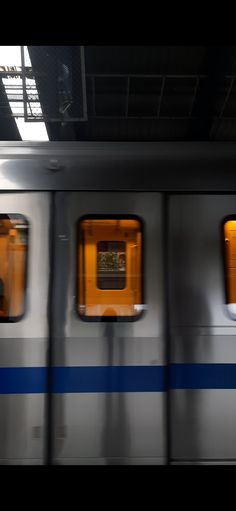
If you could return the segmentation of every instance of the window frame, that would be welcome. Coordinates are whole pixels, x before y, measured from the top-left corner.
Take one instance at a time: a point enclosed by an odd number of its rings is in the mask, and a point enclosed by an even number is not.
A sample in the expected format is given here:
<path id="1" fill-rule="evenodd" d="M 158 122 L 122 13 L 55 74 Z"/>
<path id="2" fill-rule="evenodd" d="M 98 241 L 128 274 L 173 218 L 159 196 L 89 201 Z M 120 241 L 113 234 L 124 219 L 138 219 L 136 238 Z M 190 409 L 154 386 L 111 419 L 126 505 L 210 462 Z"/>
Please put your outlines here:
<path id="1" fill-rule="evenodd" d="M 145 312 L 143 308 L 136 316 L 86 316 L 79 311 L 80 302 L 79 301 L 79 274 L 80 246 L 80 224 L 86 220 L 135 220 L 139 222 L 140 226 L 140 231 L 142 236 L 141 257 L 141 271 L 140 275 L 141 283 L 141 303 L 145 304 L 145 295 L 144 284 L 145 280 L 144 275 L 145 262 L 144 258 L 145 252 L 145 227 L 144 220 L 139 216 L 135 214 L 90 214 L 92 213 L 83 215 L 76 220 L 76 245 L 75 249 L 76 255 L 76 259 L 75 300 L 75 306 L 76 314 L 82 321 L 90 323 L 97 322 L 135 322 L 141 319 Z"/>
<path id="2" fill-rule="evenodd" d="M 28 276 L 28 272 L 29 250 L 30 228 L 30 223 L 28 217 L 21 213 L 0 213 L 0 221 L 1 219 L 5 220 L 7 216 L 11 216 L 15 219 L 22 219 L 27 226 L 27 243 L 26 247 L 25 266 L 24 290 L 22 305 L 23 303 L 23 313 L 17 316 L 9 316 L 1 317 L 0 315 L 0 324 L 5 323 L 15 323 L 19 322 L 23 319 L 26 314 L 27 292 Z"/>

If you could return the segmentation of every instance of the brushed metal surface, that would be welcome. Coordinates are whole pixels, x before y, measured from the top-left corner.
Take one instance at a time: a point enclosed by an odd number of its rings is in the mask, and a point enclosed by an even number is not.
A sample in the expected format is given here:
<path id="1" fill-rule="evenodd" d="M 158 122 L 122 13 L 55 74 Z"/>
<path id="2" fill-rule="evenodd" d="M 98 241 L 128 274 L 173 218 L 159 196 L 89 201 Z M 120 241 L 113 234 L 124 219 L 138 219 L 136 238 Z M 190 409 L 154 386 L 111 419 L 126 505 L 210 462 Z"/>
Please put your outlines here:
<path id="1" fill-rule="evenodd" d="M 216 364 L 236 363 L 236 334 L 230 334 L 218 335 L 218 333 L 201 335 L 194 332 L 190 334 L 183 333 L 181 334 L 172 335 L 171 356 L 172 362 L 177 363 L 199 363 L 211 364 L 218 363 Z"/>
<path id="2" fill-rule="evenodd" d="M 47 364 L 46 357 L 46 345 L 47 341 L 44 337 L 40 338 L 32 337 L 19 338 L 16 337 L 12 338 L 0 338 L 0 353 L 1 351 L 0 367 L 35 367 L 39 366 L 43 367 Z M 0 333 L 1 331 L 1 324 L 0 326 Z"/>
<path id="3" fill-rule="evenodd" d="M 130 393 L 101 393 L 67 394 L 63 395 L 63 412 L 64 424 L 63 429 L 58 420 L 55 426 L 55 454 L 54 459 L 60 460 L 77 458 L 104 458 L 108 459 L 116 457 L 121 460 L 127 458 L 137 458 L 158 457 L 165 458 L 165 444 L 163 436 L 165 428 L 165 418 L 163 412 L 165 396 L 163 393 Z M 57 419 L 61 414 L 61 395 L 56 395 L 54 400 L 55 412 Z"/>
<path id="4" fill-rule="evenodd" d="M 227 459 L 236 460 L 236 389 L 205 389 L 203 390 L 178 390 L 172 391 L 170 396 L 172 412 L 171 423 L 171 459 L 179 460 L 184 459 L 196 460 L 207 459 L 207 458 L 216 460 Z"/>
<path id="5" fill-rule="evenodd" d="M 86 458 L 63 458 L 53 461 L 55 465 L 110 465 L 162 465 L 166 462 L 166 458 L 152 456 L 148 458 L 141 457 L 123 458 L 91 458 L 86 457 Z"/>
<path id="6" fill-rule="evenodd" d="M 170 199 L 169 222 L 169 306 L 171 343 L 170 348 L 170 359 L 172 363 L 198 363 L 203 364 L 226 363 L 236 363 L 236 324 L 229 316 L 225 306 L 221 224 L 223 219 L 236 211 L 236 195 L 172 195 Z M 220 389 L 186 390 L 170 391 L 171 458 L 177 461 L 182 459 L 200 461 L 208 458 L 218 460 L 230 458 L 236 460 L 236 394 L 234 389 Z"/>
<path id="7" fill-rule="evenodd" d="M 225 299 L 224 294 L 224 279 L 222 255 L 222 243 L 221 222 L 227 215 L 232 214 L 236 211 L 236 196 L 230 195 L 225 196 L 207 195 L 181 195 L 170 197 L 169 250 L 170 270 L 170 311 L 171 327 L 189 327 L 198 326 L 204 327 L 228 326 L 233 327 L 235 323 L 231 320 L 224 306 Z"/>
<path id="8" fill-rule="evenodd" d="M 53 354 L 54 364 L 59 366 L 124 365 L 161 365 L 165 363 L 163 332 L 163 298 L 161 206 L 160 193 L 98 193 L 72 193 L 57 193 L 56 198 L 55 284 L 53 303 L 53 314 L 54 336 Z M 144 222 L 145 275 L 144 280 L 146 309 L 143 316 L 136 322 L 95 323 L 82 321 L 77 314 L 75 308 L 76 261 L 75 230 L 77 220 L 82 216 L 88 214 L 110 214 L 135 214 L 141 217 Z M 73 394 L 55 395 L 54 400 L 54 460 L 73 458 L 108 458 L 147 457 L 152 456 L 165 458 L 165 405 L 163 393 L 152 393 L 92 394 Z"/>
<path id="9" fill-rule="evenodd" d="M 101 190 L 184 191 L 236 191 L 236 177 L 235 172 L 236 150 L 234 142 L 220 142 L 215 142 L 118 142 L 49 142 L 45 143 L 19 142 L 0 142 L 0 186 L 2 190 Z"/>
<path id="10" fill-rule="evenodd" d="M 45 430 L 45 398 L 43 394 L 20 394 L 16 395 L 12 394 L 0 395 L 0 463 L 4 460 L 9 464 L 17 460 L 21 463 L 24 459 L 33 460 L 38 459 L 43 463 L 44 456 L 45 440 L 46 431 Z"/>
<path id="11" fill-rule="evenodd" d="M 19 458 L 21 459 L 13 458 L 8 459 L 4 458 L 6 459 L 0 459 L 0 465 L 38 465 L 43 465 L 43 461 L 42 458 Z"/>
<path id="12" fill-rule="evenodd" d="M 26 307 L 25 314 L 19 322 L 13 323 L 0 323 L 0 367 L 32 367 L 43 366 L 47 364 L 46 360 L 48 335 L 48 292 L 49 270 L 49 193 L 43 193 L 1 193 L 0 198 L 0 213 L 4 214 L 11 213 L 19 213 L 25 216 L 29 223 L 29 232 L 28 269 L 26 295 Z M 45 444 L 45 395 L 4 394 L 0 396 L 0 462 L 15 463 L 16 458 L 21 464 L 26 460 L 39 460 L 43 463 Z"/>
<path id="13" fill-rule="evenodd" d="M 160 365 L 164 364 L 165 358 L 165 345 L 163 336 L 159 337 L 133 337 L 132 334 L 126 337 L 127 331 L 124 326 L 124 332 L 123 337 L 119 335 L 115 336 L 111 326 L 107 327 L 103 322 L 103 327 L 97 323 L 97 332 L 101 331 L 101 337 L 81 337 L 78 343 L 78 337 L 71 338 L 67 336 L 66 341 L 65 364 L 69 366 L 76 365 L 76 361 L 82 366 L 102 366 L 111 364 L 111 357 L 113 365 L 119 365 L 122 361 L 121 356 L 125 359 L 125 364 L 130 366 L 135 365 Z M 54 364 L 60 366 L 61 362 L 60 350 L 55 350 Z M 55 338 L 55 344 L 59 345 L 61 337 Z M 108 342 L 108 334 L 110 338 Z"/>

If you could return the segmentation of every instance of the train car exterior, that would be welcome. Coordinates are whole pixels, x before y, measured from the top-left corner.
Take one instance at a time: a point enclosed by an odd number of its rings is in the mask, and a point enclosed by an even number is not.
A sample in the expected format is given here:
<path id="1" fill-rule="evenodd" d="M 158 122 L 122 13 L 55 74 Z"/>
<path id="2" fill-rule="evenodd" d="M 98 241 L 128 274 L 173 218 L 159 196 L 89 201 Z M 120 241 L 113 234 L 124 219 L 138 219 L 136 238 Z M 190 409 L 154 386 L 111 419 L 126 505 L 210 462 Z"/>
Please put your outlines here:
<path id="1" fill-rule="evenodd" d="M 30 143 L 9 143 L 0 144 L 0 464 L 173 464 L 236 463 L 236 458 L 236 244 L 236 149 L 234 143 Z"/>

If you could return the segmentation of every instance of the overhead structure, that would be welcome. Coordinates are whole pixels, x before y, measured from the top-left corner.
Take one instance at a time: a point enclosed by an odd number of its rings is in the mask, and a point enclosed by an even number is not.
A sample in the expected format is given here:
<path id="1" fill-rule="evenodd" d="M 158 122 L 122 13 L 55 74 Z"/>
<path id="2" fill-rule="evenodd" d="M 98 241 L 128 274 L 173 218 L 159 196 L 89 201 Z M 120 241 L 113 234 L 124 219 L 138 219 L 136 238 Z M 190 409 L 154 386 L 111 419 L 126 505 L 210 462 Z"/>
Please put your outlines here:
<path id="1" fill-rule="evenodd" d="M 4 102 L 0 101 L 0 120 L 12 116 L 16 118 L 22 117 L 27 122 L 45 122 L 50 140 L 113 141 L 198 140 L 236 140 L 236 46 L 219 47 L 189 46 L 49 46 L 23 46 L 21 50 L 21 65 L 13 68 L 0 66 L 0 80 L 4 85 L 9 102 L 14 106 L 14 111 L 7 110 Z"/>
<path id="2" fill-rule="evenodd" d="M 22 56 L 22 76 L 24 111 L 25 120 L 42 120 L 50 122 L 62 122 L 60 121 L 73 122 L 84 121 L 87 119 L 86 98 L 84 54 L 84 48 L 81 46 L 32 46 L 28 48 L 32 68 L 29 69 L 24 46 L 21 50 Z M 31 89 L 32 76 L 35 81 L 35 88 Z M 42 110 L 37 109 L 39 100 L 42 106 Z"/>
<path id="3" fill-rule="evenodd" d="M 18 111 L 14 114 L 18 117 L 24 117 L 25 121 L 54 121 L 59 122 L 65 119 L 68 122 L 86 120 L 86 97 L 84 63 L 84 51 L 83 47 L 49 47 L 44 46 L 36 47 L 28 47 L 21 46 L 21 66 L 10 66 L 12 67 L 1 66 L 0 71 L 1 77 L 5 79 L 5 85 L 8 90 L 8 100 L 14 103 L 20 103 Z M 41 97 L 43 106 L 41 107 Z"/>

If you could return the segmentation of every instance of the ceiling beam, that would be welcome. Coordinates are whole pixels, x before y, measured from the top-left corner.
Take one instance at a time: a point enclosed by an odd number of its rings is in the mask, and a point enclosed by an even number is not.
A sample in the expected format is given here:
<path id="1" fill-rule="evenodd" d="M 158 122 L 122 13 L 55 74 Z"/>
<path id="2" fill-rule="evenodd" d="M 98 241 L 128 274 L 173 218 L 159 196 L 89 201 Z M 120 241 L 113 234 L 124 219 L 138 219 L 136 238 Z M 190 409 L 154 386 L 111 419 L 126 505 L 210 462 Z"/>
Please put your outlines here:
<path id="1" fill-rule="evenodd" d="M 21 137 L 15 120 L 12 113 L 7 96 L 4 85 L 1 78 L 0 79 L 0 135 L 0 140 L 7 141 L 21 141 Z"/>

